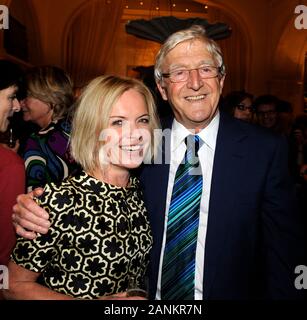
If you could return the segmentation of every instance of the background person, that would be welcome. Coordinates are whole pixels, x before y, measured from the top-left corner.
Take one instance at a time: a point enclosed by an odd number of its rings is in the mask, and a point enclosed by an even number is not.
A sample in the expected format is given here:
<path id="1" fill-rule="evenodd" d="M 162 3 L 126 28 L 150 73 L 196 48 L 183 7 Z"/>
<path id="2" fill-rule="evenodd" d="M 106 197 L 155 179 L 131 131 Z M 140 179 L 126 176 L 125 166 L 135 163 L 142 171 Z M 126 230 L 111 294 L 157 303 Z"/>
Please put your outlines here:
<path id="1" fill-rule="evenodd" d="M 256 98 L 254 102 L 254 105 L 257 117 L 257 122 L 259 125 L 272 131 L 279 134 L 283 134 L 282 126 L 279 120 L 279 114 L 277 108 L 279 102 L 278 98 L 272 95 L 261 95 Z"/>
<path id="2" fill-rule="evenodd" d="M 36 187 L 43 187 L 46 183 L 53 182 L 60 182 L 76 169 L 77 166 L 70 155 L 69 148 L 69 138 L 71 127 L 70 120 L 68 117 L 68 113 L 74 102 L 73 88 L 71 80 L 67 74 L 61 69 L 53 66 L 44 66 L 40 67 L 35 67 L 29 70 L 26 75 L 27 96 L 21 103 L 24 120 L 32 122 L 39 126 L 40 130 L 30 135 L 25 144 L 23 156 L 25 162 L 27 187 L 29 191 Z"/>
<path id="3" fill-rule="evenodd" d="M 25 191 L 25 171 L 23 161 L 15 152 L 0 144 L 0 265 L 7 265 L 9 260 L 10 253 L 14 246 L 16 238 L 14 229 L 11 220 L 12 208 L 16 200 L 17 196 Z M 14 113 L 20 111 L 20 105 L 16 96 L 19 86 L 21 85 L 22 73 L 21 69 L 15 64 L 6 60 L 0 60 L 0 132 L 5 132 L 9 124 L 9 119 Z"/>
<path id="4" fill-rule="evenodd" d="M 253 122 L 254 109 L 253 104 L 253 95 L 244 91 L 234 91 L 230 93 L 224 98 L 223 103 L 221 109 L 224 110 L 236 118 L 247 122 Z"/>

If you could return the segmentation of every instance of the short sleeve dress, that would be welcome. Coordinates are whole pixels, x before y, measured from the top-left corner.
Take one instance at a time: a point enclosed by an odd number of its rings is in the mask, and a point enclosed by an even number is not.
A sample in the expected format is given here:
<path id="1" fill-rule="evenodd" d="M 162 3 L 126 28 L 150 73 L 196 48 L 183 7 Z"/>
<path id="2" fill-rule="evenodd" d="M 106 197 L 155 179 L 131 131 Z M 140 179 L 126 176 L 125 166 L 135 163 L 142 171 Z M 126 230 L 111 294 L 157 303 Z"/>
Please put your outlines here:
<path id="1" fill-rule="evenodd" d="M 129 187 L 124 188 L 100 182 L 83 171 L 59 184 L 51 183 L 46 185 L 44 194 L 37 200 L 50 215 L 51 226 L 49 232 L 45 235 L 40 235 L 34 240 L 30 240 L 19 238 L 12 255 L 13 262 L 32 271 L 40 273 L 38 282 L 55 291 L 78 298 L 93 299 L 106 295 L 126 291 L 129 275 L 140 279 L 144 276 L 148 263 L 150 250 L 152 246 L 152 236 L 147 214 L 139 187 L 139 180 L 135 177 L 130 177 Z"/>

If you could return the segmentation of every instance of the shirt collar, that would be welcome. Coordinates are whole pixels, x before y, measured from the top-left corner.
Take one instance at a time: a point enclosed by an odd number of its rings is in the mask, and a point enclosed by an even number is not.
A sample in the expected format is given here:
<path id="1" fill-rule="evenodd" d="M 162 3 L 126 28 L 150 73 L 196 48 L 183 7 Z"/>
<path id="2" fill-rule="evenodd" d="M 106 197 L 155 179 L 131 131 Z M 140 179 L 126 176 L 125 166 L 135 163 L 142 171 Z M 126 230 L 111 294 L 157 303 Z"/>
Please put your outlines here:
<path id="1" fill-rule="evenodd" d="M 208 126 L 201 130 L 198 134 L 199 136 L 202 140 L 202 142 L 206 144 L 210 149 L 215 150 L 217 134 L 219 125 L 220 118 L 220 114 L 218 110 L 216 114 L 214 117 L 211 121 Z M 172 126 L 172 133 L 171 138 L 172 152 L 176 150 L 181 144 L 187 136 L 191 134 L 191 132 L 175 119 L 174 120 Z"/>

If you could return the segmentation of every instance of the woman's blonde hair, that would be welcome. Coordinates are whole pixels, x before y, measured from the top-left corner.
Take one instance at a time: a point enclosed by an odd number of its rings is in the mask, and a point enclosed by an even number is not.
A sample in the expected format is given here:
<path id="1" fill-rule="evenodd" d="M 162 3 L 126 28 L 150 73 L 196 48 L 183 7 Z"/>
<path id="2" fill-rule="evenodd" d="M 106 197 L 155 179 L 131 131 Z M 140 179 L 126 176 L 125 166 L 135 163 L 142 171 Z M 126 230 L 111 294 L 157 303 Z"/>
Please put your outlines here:
<path id="1" fill-rule="evenodd" d="M 40 100 L 48 105 L 53 109 L 53 113 L 52 120 L 57 120 L 63 118 L 67 114 L 69 109 L 72 105 L 74 101 L 73 88 L 72 82 L 69 76 L 65 72 L 65 71 L 57 67 L 53 66 L 42 66 L 36 67 L 30 69 L 26 74 L 27 96 L 33 97 Z"/>
<path id="2" fill-rule="evenodd" d="M 151 154 L 154 154 L 155 149 L 154 140 L 154 129 L 159 128 L 159 121 L 157 116 L 155 102 L 149 89 L 141 82 L 135 79 L 108 75 L 110 76 L 100 76 L 91 81 L 83 91 L 77 104 L 73 120 L 71 138 L 71 153 L 75 160 L 80 163 L 83 169 L 90 172 L 98 166 L 97 160 L 98 152 L 97 147 L 99 143 L 100 133 L 108 127 L 109 118 L 112 108 L 123 93 L 130 89 L 134 89 L 143 96 L 148 109 L 150 130 L 152 142 L 151 145 Z"/>

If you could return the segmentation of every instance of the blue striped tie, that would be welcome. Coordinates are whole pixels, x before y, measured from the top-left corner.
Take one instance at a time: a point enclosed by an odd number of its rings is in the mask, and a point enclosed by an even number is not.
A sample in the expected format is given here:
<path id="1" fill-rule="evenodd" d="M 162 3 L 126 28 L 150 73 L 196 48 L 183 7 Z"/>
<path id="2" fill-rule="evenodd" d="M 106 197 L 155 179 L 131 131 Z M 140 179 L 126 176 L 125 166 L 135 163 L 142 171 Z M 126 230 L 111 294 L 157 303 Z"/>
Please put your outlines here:
<path id="1" fill-rule="evenodd" d="M 189 135 L 186 140 L 187 148 L 183 161 L 178 167 L 175 178 L 168 216 L 166 240 L 162 270 L 161 287 L 161 300 L 177 300 L 181 299 L 188 300 L 194 299 L 195 257 L 199 219 L 200 203 L 203 183 L 202 178 L 201 169 L 197 153 L 198 152 L 200 139 L 197 135 Z"/>

